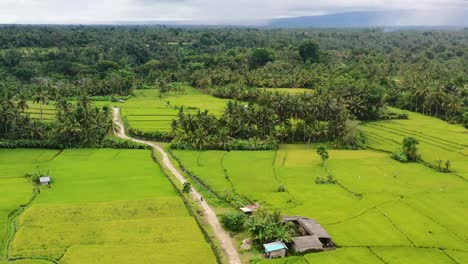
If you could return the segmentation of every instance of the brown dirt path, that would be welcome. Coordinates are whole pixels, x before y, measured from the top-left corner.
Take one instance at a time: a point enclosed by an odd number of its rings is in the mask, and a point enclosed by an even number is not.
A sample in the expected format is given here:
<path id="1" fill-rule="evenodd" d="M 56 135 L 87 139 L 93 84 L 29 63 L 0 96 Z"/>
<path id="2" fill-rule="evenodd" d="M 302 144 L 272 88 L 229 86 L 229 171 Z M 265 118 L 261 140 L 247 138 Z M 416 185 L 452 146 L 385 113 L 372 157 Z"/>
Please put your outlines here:
<path id="1" fill-rule="evenodd" d="M 193 188 L 191 193 L 193 200 L 199 202 L 205 214 L 207 222 L 213 230 L 216 238 L 219 242 L 223 251 L 226 253 L 231 264 L 241 264 L 240 257 L 229 234 L 222 228 L 216 214 L 206 201 L 200 202 L 201 196 L 199 192 Z M 116 127 L 115 133 L 118 137 L 151 146 L 153 148 L 161 154 L 163 158 L 163 165 L 171 171 L 171 172 L 178 180 L 182 184 L 186 182 L 186 180 L 173 165 L 164 149 L 158 144 L 154 142 L 132 138 L 126 135 L 124 127 L 120 119 L 120 108 L 114 108 L 113 121 Z"/>

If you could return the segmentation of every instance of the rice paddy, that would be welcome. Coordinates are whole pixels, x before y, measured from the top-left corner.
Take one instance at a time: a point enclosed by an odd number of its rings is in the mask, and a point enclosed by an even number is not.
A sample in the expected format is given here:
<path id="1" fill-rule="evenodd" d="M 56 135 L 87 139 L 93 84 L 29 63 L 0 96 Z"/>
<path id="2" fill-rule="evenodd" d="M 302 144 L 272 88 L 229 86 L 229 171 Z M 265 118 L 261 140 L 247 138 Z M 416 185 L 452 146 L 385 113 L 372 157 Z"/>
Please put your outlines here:
<path id="1" fill-rule="evenodd" d="M 336 251 L 306 255 L 304 259 L 311 263 L 463 263 L 467 261 L 468 247 L 468 213 L 467 180 L 457 175 L 467 170 L 467 159 L 461 153 L 465 144 L 463 128 L 445 123 L 434 122 L 441 130 L 451 128 L 448 132 L 458 136 L 457 150 L 453 155 L 459 155 L 455 173 L 441 173 L 421 163 L 401 163 L 391 159 L 389 153 L 370 150 L 349 151 L 345 150 L 329 150 L 330 156 L 325 168 L 321 166 L 321 161 L 313 146 L 303 145 L 282 145 L 278 151 L 261 151 L 251 152 L 233 151 L 229 152 L 217 151 L 173 151 L 183 165 L 213 190 L 221 195 L 227 191 L 236 192 L 251 201 L 257 201 L 265 207 L 279 209 L 286 215 L 300 215 L 316 219 L 325 227 L 339 247 Z M 421 150 L 423 157 L 429 146 L 434 147 L 431 140 L 435 137 L 433 130 L 426 128 L 427 133 L 421 133 Z M 339 184 L 316 184 L 314 179 L 332 174 Z M 375 125 L 368 123 L 364 128 L 372 138 Z M 290 260 L 278 260 L 277 263 L 302 263 L 300 259 L 295 258 Z M 405 125 L 409 130 L 416 129 L 419 125 Z M 389 149 L 400 146 L 395 143 L 384 147 Z M 284 186 L 287 192 L 278 192 L 278 186 Z M 431 122 L 422 120 L 427 126 L 431 126 Z M 379 122 L 393 125 L 393 122 Z M 410 115 L 410 123 L 414 115 Z"/>
<path id="2" fill-rule="evenodd" d="M 404 137 L 411 136 L 417 139 L 421 143 L 417 146 L 420 149 L 421 159 L 433 166 L 439 166 L 439 161 L 443 161 L 441 165 L 443 167 L 445 161 L 450 160 L 452 164 L 452 169 L 456 174 L 468 179 L 468 131 L 459 125 L 450 124 L 439 119 L 410 112 L 408 120 L 391 120 L 365 123 L 361 125 L 361 129 L 365 132 L 369 139 L 370 147 L 381 150 L 388 151 L 394 151 L 401 146 Z"/>
<path id="3" fill-rule="evenodd" d="M 62 152 L 41 150 L 0 150 L 0 159 L 2 188 L 13 180 L 17 182 L 6 190 L 17 194 L 6 199 L 1 195 L 0 202 L 2 219 L 6 219 L 7 214 L 20 205 L 26 203 L 32 196 L 32 185 L 22 176 L 30 170 L 38 169 L 49 172 L 53 182 L 51 188 L 42 187 L 40 193 L 34 201 L 17 219 L 17 230 L 12 239 L 7 252 L 10 259 L 24 259 L 20 263 L 42 264 L 41 258 L 54 260 L 63 263 L 185 263 L 188 258 L 194 263 L 217 263 L 213 252 L 194 219 L 190 214 L 176 191 L 164 174 L 152 160 L 148 150 L 134 150 L 86 149 L 84 150 L 66 150 Z M 2 220 L 1 227 L 6 230 L 7 222 Z M 6 241 L 4 231 L 1 241 Z"/>
<path id="4" fill-rule="evenodd" d="M 228 100 L 220 99 L 214 97 L 206 94 L 194 88 L 188 87 L 184 87 L 184 93 L 172 93 L 160 99 L 156 89 L 144 90 L 136 90 L 136 96 L 123 104 L 119 104 L 122 108 L 122 113 L 132 128 L 141 130 L 145 132 L 155 132 L 153 131 L 167 132 L 171 129 L 170 125 L 172 120 L 177 119 L 177 115 L 180 107 L 184 107 L 186 111 L 191 112 L 199 110 L 207 110 L 216 115 L 220 115 L 224 109 L 225 105 Z"/>

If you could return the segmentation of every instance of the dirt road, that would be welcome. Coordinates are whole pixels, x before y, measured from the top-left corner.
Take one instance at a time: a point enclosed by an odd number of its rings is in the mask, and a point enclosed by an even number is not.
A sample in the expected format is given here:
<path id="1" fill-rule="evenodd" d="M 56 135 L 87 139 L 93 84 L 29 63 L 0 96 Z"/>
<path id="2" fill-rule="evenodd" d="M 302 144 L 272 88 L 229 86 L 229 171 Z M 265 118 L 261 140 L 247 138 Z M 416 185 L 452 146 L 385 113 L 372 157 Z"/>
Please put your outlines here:
<path id="1" fill-rule="evenodd" d="M 213 230 L 216 238 L 219 242 L 223 251 L 225 251 L 229 259 L 229 263 L 234 264 L 242 264 L 238 253 L 229 235 L 221 226 L 216 214 L 205 200 L 200 203 L 202 208 L 204 211 L 207 221 Z M 133 141 L 151 146 L 153 148 L 161 154 L 163 158 L 163 165 L 169 169 L 174 176 L 178 179 L 182 185 L 186 180 L 177 170 L 173 165 L 164 149 L 158 144 L 154 142 L 132 138 L 126 135 L 124 127 L 120 119 L 120 108 L 114 108 L 113 121 L 116 127 L 115 133 L 119 138 L 128 139 Z M 201 194 L 192 188 L 191 194 L 193 199 L 198 202 L 201 200 Z"/>

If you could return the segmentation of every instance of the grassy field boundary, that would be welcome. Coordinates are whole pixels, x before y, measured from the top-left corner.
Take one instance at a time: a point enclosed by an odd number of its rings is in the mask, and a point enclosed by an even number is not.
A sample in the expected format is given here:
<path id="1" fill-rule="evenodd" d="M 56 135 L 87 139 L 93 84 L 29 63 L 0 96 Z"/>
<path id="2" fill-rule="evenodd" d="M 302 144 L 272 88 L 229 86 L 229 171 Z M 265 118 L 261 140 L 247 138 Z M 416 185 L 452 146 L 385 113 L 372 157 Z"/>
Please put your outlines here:
<path id="1" fill-rule="evenodd" d="M 451 256 L 449 254 L 448 255 L 446 251 L 441 249 L 440 252 L 443 254 L 453 262 L 453 263 L 458 264 L 462 264 L 459 262 Z"/>
<path id="2" fill-rule="evenodd" d="M 167 151 L 171 156 L 177 163 L 177 165 L 182 171 L 184 173 L 190 177 L 196 184 L 202 187 L 207 191 L 219 199 L 227 202 L 220 194 L 214 191 L 205 183 L 198 177 L 184 166 L 179 158 L 168 148 Z"/>
<path id="3" fill-rule="evenodd" d="M 398 232 L 405 237 L 405 239 L 409 241 L 413 247 L 416 247 L 416 245 L 413 240 L 410 239 L 409 236 L 400 229 L 387 215 L 387 214 L 383 212 L 379 209 L 378 210 L 378 211 Z"/>
<path id="4" fill-rule="evenodd" d="M 40 193 L 40 189 L 36 187 L 34 190 L 33 194 L 29 201 L 25 204 L 21 205 L 17 208 L 12 211 L 8 216 L 8 222 L 7 220 L 8 225 L 7 229 L 6 238 L 0 249 L 0 257 L 5 259 L 8 260 L 13 260 L 15 259 L 10 259 L 8 255 L 11 244 L 14 238 L 17 231 L 17 220 L 20 215 L 32 204 L 39 194 Z M 27 258 L 22 258 L 25 259 Z"/>
<path id="5" fill-rule="evenodd" d="M 386 264 L 391 264 L 387 262 L 380 256 L 374 251 L 372 247 L 368 247 L 368 250 L 377 258 L 383 263 Z"/>
<path id="6" fill-rule="evenodd" d="M 453 171 L 445 172 L 443 171 L 439 168 L 421 159 L 418 159 L 417 162 L 418 163 L 423 165 L 436 171 L 448 174 L 451 174 L 465 181 L 468 181 L 468 179 L 457 173 Z M 367 149 L 383 153 L 386 153 L 391 155 L 393 153 L 390 151 L 386 150 L 368 146 Z"/>
<path id="7" fill-rule="evenodd" d="M 151 151 L 151 156 L 153 160 L 160 168 L 164 174 L 171 183 L 174 188 L 177 192 L 183 201 L 185 206 L 190 214 L 194 218 L 204 237 L 210 246 L 214 254 L 218 264 L 226 263 L 225 259 L 221 250 L 219 246 L 215 241 L 210 235 L 211 230 L 209 230 L 209 226 L 203 222 L 202 216 L 197 213 L 203 211 L 196 207 L 198 206 L 193 202 L 192 202 L 186 198 L 182 191 L 181 186 L 177 185 L 177 181 L 172 177 L 170 175 L 172 174 L 168 172 L 168 169 L 162 166 L 161 162 L 162 157 L 153 147 Z"/>

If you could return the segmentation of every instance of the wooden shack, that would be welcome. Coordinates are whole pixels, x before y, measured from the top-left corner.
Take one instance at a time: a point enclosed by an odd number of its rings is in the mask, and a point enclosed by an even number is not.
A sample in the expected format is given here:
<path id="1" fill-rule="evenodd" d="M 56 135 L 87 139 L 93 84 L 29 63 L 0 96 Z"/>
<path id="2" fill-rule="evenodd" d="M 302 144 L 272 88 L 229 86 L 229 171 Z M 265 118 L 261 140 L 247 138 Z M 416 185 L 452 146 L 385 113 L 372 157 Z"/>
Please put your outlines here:
<path id="1" fill-rule="evenodd" d="M 293 238 L 292 243 L 292 247 L 296 252 L 303 253 L 331 250 L 335 249 L 335 245 L 328 233 L 326 231 L 319 223 L 312 219 L 299 216 L 294 216 L 292 217 L 285 217 L 282 221 L 288 222 L 292 222 L 296 227 L 299 233 L 299 236 Z"/>

